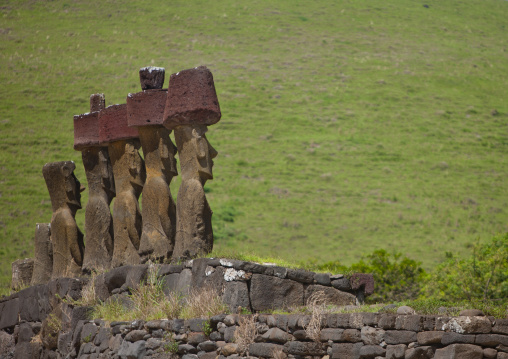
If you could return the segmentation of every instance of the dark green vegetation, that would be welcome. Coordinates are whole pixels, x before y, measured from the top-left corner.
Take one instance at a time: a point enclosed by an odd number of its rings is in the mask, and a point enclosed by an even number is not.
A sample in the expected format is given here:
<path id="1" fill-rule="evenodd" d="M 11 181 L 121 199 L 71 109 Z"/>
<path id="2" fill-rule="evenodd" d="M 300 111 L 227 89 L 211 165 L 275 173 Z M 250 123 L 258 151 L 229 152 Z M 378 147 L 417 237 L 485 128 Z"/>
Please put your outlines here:
<path id="1" fill-rule="evenodd" d="M 0 280 L 3 287 L 10 281 L 10 263 L 17 258 L 32 256 L 35 222 L 50 222 L 51 206 L 41 171 L 45 162 L 73 159 L 77 164 L 77 177 L 86 184 L 80 153 L 73 150 L 73 114 L 87 112 L 90 93 L 105 92 L 107 104 L 124 103 L 127 93 L 139 91 L 138 68 L 149 65 L 164 66 L 168 74 L 203 64 L 212 70 L 223 114 L 221 122 L 210 128 L 208 137 L 219 153 L 214 170 L 216 179 L 207 184 L 207 196 L 214 212 L 217 248 L 299 260 L 334 261 L 349 265 L 377 249 L 400 252 L 422 262 L 426 270 L 446 259 L 446 251 L 461 259 L 476 242 L 508 230 L 508 101 L 508 39 L 507 32 L 508 2 L 499 0 L 469 0 L 461 2 L 390 0 L 375 4 L 367 0 L 334 2 L 260 1 L 238 4 L 232 1 L 202 2 L 145 0 L 137 1 L 59 0 L 44 2 L 3 0 L 0 11 Z M 84 228 L 84 210 L 77 215 L 78 225 Z M 179 179 L 171 186 L 174 196 L 177 192 Z M 85 191 L 82 198 L 83 208 L 88 198 Z"/>

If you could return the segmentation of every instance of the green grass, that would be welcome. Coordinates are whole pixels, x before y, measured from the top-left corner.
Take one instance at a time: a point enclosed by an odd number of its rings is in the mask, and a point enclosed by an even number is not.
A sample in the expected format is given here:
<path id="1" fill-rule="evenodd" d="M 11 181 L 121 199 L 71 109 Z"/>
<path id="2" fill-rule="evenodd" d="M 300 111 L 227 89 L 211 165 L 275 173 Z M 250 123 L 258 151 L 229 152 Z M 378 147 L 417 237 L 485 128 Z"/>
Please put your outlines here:
<path id="1" fill-rule="evenodd" d="M 168 74 L 199 65 L 207 65 L 213 73 L 223 116 L 218 124 L 210 127 L 208 139 L 219 152 L 214 169 L 215 179 L 207 184 L 207 196 L 214 212 L 215 248 L 299 261 L 339 261 L 349 265 L 375 249 L 396 250 L 423 262 L 427 270 L 444 259 L 447 250 L 463 256 L 477 238 L 484 240 L 508 229 L 508 138 L 507 134 L 508 40 L 506 25 L 508 2 L 499 0 L 470 0 L 459 2 L 390 0 L 377 4 L 364 0 L 339 2 L 261 1 L 240 4 L 227 0 L 217 2 L 144 0 L 135 2 L 64 0 L 41 2 L 4 0 L 0 9 L 0 259 L 0 285 L 5 288 L 10 280 L 10 263 L 18 258 L 33 256 L 34 223 L 51 221 L 51 206 L 41 171 L 46 161 L 75 160 L 77 177 L 86 184 L 80 153 L 73 150 L 73 115 L 88 112 L 90 93 L 105 92 L 107 104 L 124 103 L 127 93 L 139 91 L 138 68 L 149 65 L 164 66 Z M 78 226 L 84 228 L 84 210 L 77 213 Z M 175 197 L 180 182 L 178 178 L 171 186 Z M 85 191 L 82 197 L 83 208 L 88 198 Z"/>

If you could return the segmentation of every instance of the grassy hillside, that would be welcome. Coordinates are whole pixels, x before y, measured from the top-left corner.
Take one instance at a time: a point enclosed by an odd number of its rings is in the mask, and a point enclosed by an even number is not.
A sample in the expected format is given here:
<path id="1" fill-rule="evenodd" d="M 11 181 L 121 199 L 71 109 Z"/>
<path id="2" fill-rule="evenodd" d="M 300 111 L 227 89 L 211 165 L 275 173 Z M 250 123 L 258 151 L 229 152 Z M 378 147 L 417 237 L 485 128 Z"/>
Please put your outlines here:
<path id="1" fill-rule="evenodd" d="M 168 74 L 203 64 L 212 70 L 223 115 L 221 122 L 209 128 L 208 139 L 219 152 L 214 169 L 215 179 L 207 183 L 208 199 L 214 212 L 215 246 L 296 260 L 339 261 L 349 264 L 377 248 L 400 251 L 421 261 L 427 269 L 444 259 L 446 251 L 462 254 L 475 242 L 508 230 L 508 51 L 508 2 L 499 0 L 467 0 L 459 2 L 392 0 L 375 3 L 365 0 L 308 2 L 295 0 L 236 2 L 138 0 L 134 1 L 97 0 L 2 1 L 0 13 L 0 286 L 8 285 L 12 260 L 33 255 L 33 236 L 36 222 L 50 222 L 51 207 L 41 170 L 46 161 L 75 160 L 78 178 L 86 185 L 80 153 L 73 150 L 73 115 L 88 111 L 90 93 L 105 92 L 107 104 L 124 103 L 128 92 L 139 92 L 138 68 L 149 65 L 164 66 Z M 78 226 L 84 228 L 84 210 L 77 215 Z M 175 197 L 180 180 L 171 185 Z M 88 198 L 85 191 L 82 197 L 83 208 Z"/>

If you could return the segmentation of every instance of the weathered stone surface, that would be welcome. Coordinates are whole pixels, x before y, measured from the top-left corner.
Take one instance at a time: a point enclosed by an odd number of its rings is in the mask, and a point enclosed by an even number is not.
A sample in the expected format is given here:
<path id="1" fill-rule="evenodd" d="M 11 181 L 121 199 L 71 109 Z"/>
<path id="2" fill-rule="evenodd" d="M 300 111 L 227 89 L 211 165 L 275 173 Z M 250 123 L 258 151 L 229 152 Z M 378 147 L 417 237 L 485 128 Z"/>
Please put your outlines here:
<path id="1" fill-rule="evenodd" d="M 0 329 L 9 328 L 13 327 L 18 324 L 19 302 L 19 298 L 13 298 L 3 303 L 0 319 Z"/>
<path id="2" fill-rule="evenodd" d="M 348 291 L 352 290 L 350 282 L 348 278 L 344 277 L 337 279 L 331 281 L 331 285 L 335 288 L 342 291 Z"/>
<path id="3" fill-rule="evenodd" d="M 135 342 L 143 339 L 146 334 L 148 334 L 149 333 L 145 330 L 132 330 L 125 336 L 125 340 L 131 342 Z"/>
<path id="4" fill-rule="evenodd" d="M 469 344 L 453 344 L 441 349 L 437 349 L 435 353 L 434 359 L 448 359 L 452 358 L 457 359 L 483 359 L 483 351 L 481 347 Z"/>
<path id="5" fill-rule="evenodd" d="M 508 359 L 508 353 L 504 352 L 498 352 L 497 355 L 497 359 Z"/>
<path id="6" fill-rule="evenodd" d="M 374 291 L 374 281 L 373 276 L 372 274 L 360 273 L 353 273 L 351 276 L 350 280 L 351 288 L 356 291 L 361 290 L 365 291 L 364 292 L 365 296 L 367 296 L 373 293 Z"/>
<path id="7" fill-rule="evenodd" d="M 98 333 L 99 329 L 94 323 L 85 323 L 81 332 L 81 343 L 86 343 L 93 342 L 97 333 Z"/>
<path id="8" fill-rule="evenodd" d="M 436 316 L 430 315 L 426 315 L 422 317 L 422 322 L 423 330 L 428 331 L 434 331 L 435 329 L 436 320 Z"/>
<path id="9" fill-rule="evenodd" d="M 112 142 L 135 139 L 139 137 L 138 131 L 136 127 L 128 127 L 127 104 L 118 104 L 116 105 L 109 106 L 99 112 L 99 141 L 102 146 Z"/>
<path id="10" fill-rule="evenodd" d="M 323 342 L 333 341 L 334 342 L 338 342 L 342 340 L 344 330 L 343 329 L 333 328 L 325 328 L 321 330 L 320 335 L 320 340 Z M 296 339 L 306 340 L 308 339 L 305 331 L 298 331 L 300 332 L 304 332 L 301 334 L 306 334 L 301 337 Z M 296 331 L 294 334 L 296 338 Z"/>
<path id="11" fill-rule="evenodd" d="M 13 359 L 39 359 L 41 356 L 42 348 L 40 344 L 41 343 L 35 343 L 25 342 L 23 343 L 18 343 L 15 348 L 14 355 Z"/>
<path id="12" fill-rule="evenodd" d="M 74 149 L 80 151 L 86 148 L 100 145 L 99 130 L 99 110 L 93 112 L 77 115 L 75 115 L 73 119 L 74 125 Z M 91 98 L 94 96 L 93 94 Z"/>
<path id="13" fill-rule="evenodd" d="M 487 348 L 483 349 L 483 358 L 486 359 L 496 359 L 497 355 L 497 350 L 490 348 Z"/>
<path id="14" fill-rule="evenodd" d="M 34 263 L 33 272 L 30 285 L 45 284 L 50 280 L 53 266 L 53 253 L 52 244 L 50 238 L 50 223 L 37 223 L 34 238 Z"/>
<path id="15" fill-rule="evenodd" d="M 413 315 L 416 313 L 414 309 L 408 306 L 401 306 L 397 309 L 396 313 L 399 315 Z"/>
<path id="16" fill-rule="evenodd" d="M 35 334 L 30 324 L 26 322 L 20 324 L 19 327 L 18 335 L 17 339 L 18 343 L 21 342 L 30 342 L 32 338 Z"/>
<path id="17" fill-rule="evenodd" d="M 297 330 L 292 333 L 292 334 L 296 340 L 301 341 L 307 341 L 312 340 L 308 335 L 306 331 L 304 330 Z M 323 336 L 323 330 L 329 330 L 332 328 L 327 328 L 322 330 L 321 335 L 321 341 L 324 342 L 328 341 L 328 339 L 324 339 L 324 337 L 332 338 L 335 337 L 339 336 L 339 333 L 335 332 L 334 334 L 333 332 L 327 333 Z M 343 329 L 334 329 L 340 331 L 340 339 L 342 334 Z"/>
<path id="18" fill-rule="evenodd" d="M 275 327 L 276 328 L 271 328 L 262 335 L 262 338 L 266 341 L 274 342 L 283 344 L 292 339 L 292 336 L 286 332 L 280 329 Z"/>
<path id="19" fill-rule="evenodd" d="M 147 170 L 147 178 L 143 188 L 142 207 L 143 227 L 139 252 L 143 259 L 151 258 L 160 261 L 171 258 L 174 246 L 176 226 L 176 207 L 170 191 L 169 185 L 173 177 L 178 174 L 175 156 L 177 150 L 169 136 L 170 131 L 161 126 L 139 127 L 139 133 Z"/>
<path id="20" fill-rule="evenodd" d="M 283 346 L 281 345 L 269 343 L 254 343 L 249 345 L 248 351 L 250 356 L 259 357 L 269 358 L 273 357 L 274 352 L 283 350 Z"/>
<path id="21" fill-rule="evenodd" d="M 253 310 L 260 311 L 275 308 L 284 308 L 290 306 L 294 306 L 303 305 L 304 301 L 303 284 L 290 280 L 285 280 L 270 276 L 255 274 L 251 278 L 250 295 L 250 299 Z"/>
<path id="22" fill-rule="evenodd" d="M 191 286 L 192 277 L 192 273 L 190 269 L 185 269 L 180 273 L 174 273 L 169 275 L 165 277 L 164 281 L 164 285 L 163 289 L 166 294 L 173 292 L 183 294 L 189 293 Z"/>
<path id="23" fill-rule="evenodd" d="M 127 265 L 115 268 L 114 268 L 107 272 L 104 276 L 104 282 L 107 288 L 110 294 L 114 289 L 122 287 L 126 282 L 128 273 L 132 267 Z"/>
<path id="24" fill-rule="evenodd" d="M 178 346 L 178 354 L 182 355 L 185 354 L 189 354 L 187 353 L 193 354 L 197 353 L 197 349 L 193 346 L 189 344 L 182 344 Z"/>
<path id="25" fill-rule="evenodd" d="M 326 286 L 330 286 L 331 285 L 330 274 L 328 273 L 315 273 L 314 276 L 314 282 L 318 284 Z"/>
<path id="26" fill-rule="evenodd" d="M 383 340 L 384 342 L 384 336 L 385 332 L 383 329 L 370 327 L 368 326 L 364 326 L 361 330 L 361 339 L 365 345 L 379 345 Z"/>
<path id="27" fill-rule="evenodd" d="M 217 155 L 217 151 L 211 146 L 206 137 L 207 126 L 201 125 L 194 125 L 192 126 L 181 126 L 175 129 L 175 138 L 180 160 L 182 181 L 177 198 L 177 217 L 175 243 L 173 260 L 196 257 L 199 253 L 210 253 L 213 247 L 212 212 L 206 198 L 203 186 L 208 179 L 213 179 L 212 167 L 214 159 Z"/>
<path id="28" fill-rule="evenodd" d="M 209 352 L 216 351 L 217 347 L 217 345 L 215 342 L 211 341 L 207 340 L 209 341 L 206 341 L 199 343 L 197 347 L 198 351 L 202 351 Z"/>
<path id="29" fill-rule="evenodd" d="M 405 359 L 430 359 L 434 358 L 434 353 L 436 349 L 434 347 L 430 346 L 423 346 L 419 347 L 411 348 L 405 351 Z"/>
<path id="30" fill-rule="evenodd" d="M 404 359 L 405 354 L 407 347 L 407 345 L 403 344 L 399 344 L 397 345 L 387 345 L 385 354 L 387 359 Z"/>
<path id="31" fill-rule="evenodd" d="M 360 349 L 363 345 L 363 343 L 358 343 L 354 344 L 348 343 L 342 343 L 338 344 L 332 344 L 332 359 L 358 359 L 360 354 Z"/>
<path id="32" fill-rule="evenodd" d="M 462 334 L 486 333 L 490 333 L 492 326 L 490 321 L 488 318 L 484 317 L 477 316 L 477 317 L 460 316 L 455 318 L 450 319 L 443 327 L 444 330 L 456 332 Z"/>
<path id="33" fill-rule="evenodd" d="M 401 329 L 404 330 L 416 331 L 420 331 L 422 327 L 422 317 L 419 315 L 401 315 L 396 318 L 395 328 L 399 330 Z"/>
<path id="34" fill-rule="evenodd" d="M 387 330 L 385 333 L 385 342 L 388 344 L 408 344 L 412 342 L 416 342 L 417 340 L 416 332 L 399 330 Z"/>
<path id="35" fill-rule="evenodd" d="M 314 342 L 307 342 L 291 341 L 284 344 L 288 354 L 307 356 L 320 356 L 325 355 L 326 351 L 323 344 Z"/>
<path id="36" fill-rule="evenodd" d="M 234 342 L 235 340 L 235 334 L 237 327 L 238 326 L 229 326 L 224 329 L 224 340 L 227 342 Z"/>
<path id="37" fill-rule="evenodd" d="M 356 297 L 349 293 L 340 291 L 334 288 L 320 285 L 308 285 L 305 291 L 305 297 L 304 299 L 306 303 L 312 295 L 317 292 L 323 292 L 324 294 L 326 303 L 339 306 L 348 305 L 354 305 L 356 302 Z"/>
<path id="38" fill-rule="evenodd" d="M 342 335 L 342 341 L 347 342 L 355 343 L 357 342 L 361 342 L 362 340 L 360 331 L 356 329 L 345 329 Z"/>
<path id="39" fill-rule="evenodd" d="M 384 356 L 386 351 L 385 349 L 377 345 L 364 345 L 359 349 L 360 358 L 374 358 L 378 356 Z"/>
<path id="40" fill-rule="evenodd" d="M 425 332 L 421 332 L 417 333 L 417 340 L 419 345 L 427 345 L 440 344 L 444 334 L 444 332 L 440 331 L 423 331 Z"/>
<path id="41" fill-rule="evenodd" d="M 287 277 L 298 282 L 308 284 L 313 283 L 315 273 L 299 269 L 288 269 L 287 273 Z"/>
<path id="42" fill-rule="evenodd" d="M 53 214 L 51 220 L 51 239 L 53 251 L 53 263 L 52 278 L 67 277 L 78 277 L 81 273 L 81 268 L 83 261 L 84 246 L 83 235 L 77 226 L 75 219 L 76 211 L 81 208 L 81 197 L 80 192 L 84 189 L 74 174 L 75 166 L 74 161 L 65 161 L 63 162 L 55 162 L 44 164 L 42 172 L 51 198 Z"/>
<path id="43" fill-rule="evenodd" d="M 176 226 L 176 206 L 171 195 L 169 187 L 172 178 L 178 174 L 175 157 L 176 149 L 169 136 L 171 131 L 162 126 L 163 114 L 167 95 L 167 91 L 155 86 L 162 86 L 164 75 L 164 68 L 142 68 L 140 72 L 140 79 L 142 87 L 146 85 L 155 89 L 133 94 L 129 94 L 127 98 L 127 113 L 129 126 L 137 126 L 147 169 L 147 178 L 143 190 L 142 206 L 143 210 L 143 227 L 139 252 L 144 260 L 149 258 L 161 261 L 165 259 L 170 259 L 173 251 Z"/>
<path id="44" fill-rule="evenodd" d="M 212 73 L 204 65 L 193 69 L 184 70 L 170 76 L 167 99 L 164 114 L 164 124 L 167 128 L 172 129 L 184 125 L 212 125 L 220 121 L 221 113 L 214 85 Z"/>
<path id="45" fill-rule="evenodd" d="M 18 293 L 19 303 L 19 317 L 21 321 L 30 321 L 28 322 L 42 321 L 49 311 L 49 302 L 47 285 L 36 285 L 22 290 Z"/>
<path id="46" fill-rule="evenodd" d="M 139 140 L 128 140 L 116 141 L 109 144 L 108 149 L 113 168 L 116 191 L 116 198 L 114 202 L 113 209 L 114 245 L 112 261 L 112 267 L 118 267 L 124 265 L 128 265 L 139 264 L 141 259 L 138 253 L 140 243 L 142 219 L 138 203 L 138 199 L 141 193 L 146 177 L 145 167 L 144 162 L 138 151 L 140 147 Z"/>
<path id="47" fill-rule="evenodd" d="M 508 319 L 496 319 L 496 323 L 495 324 L 492 328 L 492 331 L 493 333 L 502 334 L 508 335 Z"/>
<path id="48" fill-rule="evenodd" d="M 476 334 L 475 344 L 488 347 L 496 347 L 496 346 L 501 344 L 502 345 L 508 346 L 508 336 L 497 334 L 478 334 L 477 336 Z"/>
<path id="49" fill-rule="evenodd" d="M 149 66 L 147 67 L 140 68 L 139 73 L 141 85 L 142 90 L 162 89 L 164 81 L 165 75 L 165 68 Z M 162 111 L 163 113 L 163 108 Z"/>
<path id="50" fill-rule="evenodd" d="M 455 343 L 459 343 L 474 344 L 475 340 L 475 335 L 465 335 L 453 332 L 444 332 L 444 333 L 441 340 L 441 344 L 446 345 L 452 344 Z"/>
<path id="51" fill-rule="evenodd" d="M 251 307 L 250 303 L 248 287 L 246 282 L 234 281 L 230 282 L 226 282 L 222 298 L 224 303 L 229 306 L 232 311 L 236 311 L 238 307 L 247 308 L 249 311 Z"/>
<path id="52" fill-rule="evenodd" d="M 131 343 L 127 341 L 123 341 L 118 351 L 118 355 L 123 359 L 140 359 L 144 357 L 146 352 L 146 343 L 143 339 L 137 342 Z"/>
<path id="53" fill-rule="evenodd" d="M 167 90 L 157 89 L 152 89 L 152 90 L 129 94 L 126 100 L 127 106 L 127 117 L 128 125 L 137 127 L 152 126 L 158 127 L 163 125 L 163 117 L 167 94 Z M 171 129 L 166 131 L 171 132 Z"/>
<path id="54" fill-rule="evenodd" d="M 14 336 L 4 331 L 0 331 L 0 352 L 4 355 L 9 355 L 14 352 L 15 345 L 15 341 Z"/>
<path id="55" fill-rule="evenodd" d="M 200 343 L 206 341 L 207 339 L 206 334 L 205 336 L 203 332 L 191 332 L 190 334 L 189 332 L 187 339 L 187 343 L 192 345 L 196 346 Z"/>
<path id="56" fill-rule="evenodd" d="M 396 315 L 390 314 L 382 314 L 378 322 L 378 326 L 386 330 L 389 329 L 395 329 L 395 325 L 397 317 Z"/>
<path id="57" fill-rule="evenodd" d="M 349 314 L 349 324 L 348 324 L 350 328 L 361 329 L 363 326 L 364 325 L 363 320 L 363 313 L 353 313 Z"/>
<path id="58" fill-rule="evenodd" d="M 268 266 L 265 271 L 264 274 L 274 276 L 283 279 L 287 277 L 288 273 L 289 270 L 287 268 L 278 266 Z"/>
<path id="59" fill-rule="evenodd" d="M 148 272 L 148 265 L 146 264 L 144 265 L 136 265 L 130 266 L 130 268 L 127 274 L 125 283 L 122 287 L 126 287 L 128 288 L 135 289 L 139 288 L 140 283 L 145 282 L 147 278 Z"/>
<path id="60" fill-rule="evenodd" d="M 102 269 L 107 271 L 111 266 L 111 260 L 113 253 L 113 221 L 110 209 L 110 204 L 115 195 L 115 186 L 112 167 L 107 147 L 89 147 L 82 149 L 82 159 L 87 179 L 89 192 L 89 199 L 85 209 L 85 236 L 86 245 L 84 253 L 83 268 L 84 272 L 89 272 Z"/>
<path id="61" fill-rule="evenodd" d="M 234 343 L 228 343 L 221 347 L 221 351 L 222 355 L 227 356 L 228 356 L 239 353 L 238 352 L 238 345 Z"/>

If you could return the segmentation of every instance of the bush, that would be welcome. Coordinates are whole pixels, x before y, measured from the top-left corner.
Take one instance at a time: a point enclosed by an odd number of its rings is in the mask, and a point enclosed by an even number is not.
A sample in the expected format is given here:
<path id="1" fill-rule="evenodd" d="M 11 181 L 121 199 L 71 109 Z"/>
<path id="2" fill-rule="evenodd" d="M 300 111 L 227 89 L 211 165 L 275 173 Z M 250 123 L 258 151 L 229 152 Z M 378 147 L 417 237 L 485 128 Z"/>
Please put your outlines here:
<path id="1" fill-rule="evenodd" d="M 374 294 L 367 298 L 367 302 L 373 303 L 380 302 L 390 302 L 414 299 L 418 297 L 426 275 L 421 263 L 404 256 L 400 253 L 395 253 L 391 254 L 384 250 L 377 250 L 349 268 L 351 272 L 372 273 L 374 277 L 375 285 L 375 289 Z"/>
<path id="2" fill-rule="evenodd" d="M 468 301 L 489 300 L 502 300 L 508 297 L 508 233 L 503 235 L 499 235 L 491 239 L 485 243 L 476 243 L 473 247 L 473 253 L 469 258 L 463 259 L 459 259 L 448 253 L 448 259 L 443 263 L 437 266 L 435 270 L 429 275 L 423 290 L 424 295 L 439 299 L 444 299 L 453 301 L 467 299 Z"/>

